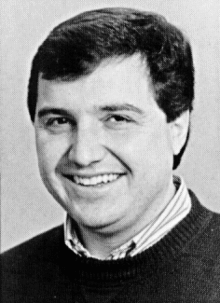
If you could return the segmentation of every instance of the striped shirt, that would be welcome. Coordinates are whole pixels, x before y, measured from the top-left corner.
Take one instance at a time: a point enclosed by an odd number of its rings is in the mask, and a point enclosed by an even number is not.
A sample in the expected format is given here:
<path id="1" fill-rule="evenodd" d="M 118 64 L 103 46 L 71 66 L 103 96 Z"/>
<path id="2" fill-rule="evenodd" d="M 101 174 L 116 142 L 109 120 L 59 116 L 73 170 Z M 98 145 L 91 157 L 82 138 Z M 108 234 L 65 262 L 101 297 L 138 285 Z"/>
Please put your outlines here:
<path id="1" fill-rule="evenodd" d="M 176 187 L 176 192 L 174 196 L 161 213 L 153 220 L 140 232 L 130 240 L 118 248 L 113 250 L 107 258 L 104 259 L 109 260 L 114 260 L 119 259 L 130 256 L 131 257 L 136 255 L 142 252 L 152 246 L 156 243 L 162 238 L 175 226 L 182 220 L 183 220 L 190 211 L 191 207 L 191 200 L 186 186 L 184 181 L 181 177 L 177 176 L 173 176 L 173 181 Z M 83 246 L 78 237 L 74 228 L 71 217 L 67 213 L 65 224 L 65 244 L 73 251 L 80 256 L 96 258 L 97 257 L 92 256 L 88 250 Z"/>

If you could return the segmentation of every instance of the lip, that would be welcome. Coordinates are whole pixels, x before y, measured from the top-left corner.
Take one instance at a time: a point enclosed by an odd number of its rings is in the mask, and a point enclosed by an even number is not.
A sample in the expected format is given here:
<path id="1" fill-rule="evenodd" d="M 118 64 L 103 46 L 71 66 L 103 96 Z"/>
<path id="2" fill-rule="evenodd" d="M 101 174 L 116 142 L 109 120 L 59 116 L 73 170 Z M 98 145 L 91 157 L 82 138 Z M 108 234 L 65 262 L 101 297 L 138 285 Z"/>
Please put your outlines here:
<path id="1" fill-rule="evenodd" d="M 127 173 L 123 172 L 119 172 L 113 171 L 109 172 L 103 171 L 104 172 L 89 173 L 91 172 L 85 173 L 87 172 L 65 172 L 61 174 L 64 176 L 77 176 L 83 178 L 88 178 L 97 177 L 103 175 L 108 175 L 113 174 L 120 175 L 124 175 Z"/>
<path id="2" fill-rule="evenodd" d="M 113 172 L 109 173 L 105 173 L 101 172 L 103 173 L 89 174 L 85 174 L 79 173 L 75 174 L 66 173 L 62 174 L 64 178 L 65 178 L 75 186 L 79 188 L 88 189 L 92 189 L 106 187 L 118 181 L 121 177 L 125 175 L 125 173 L 119 173 Z M 76 177 L 83 178 L 87 179 L 95 177 L 103 176 L 104 175 L 115 175 L 119 176 L 115 179 L 111 181 L 104 183 L 103 181 L 103 183 L 87 185 L 79 184 L 74 181 L 74 176 Z"/>

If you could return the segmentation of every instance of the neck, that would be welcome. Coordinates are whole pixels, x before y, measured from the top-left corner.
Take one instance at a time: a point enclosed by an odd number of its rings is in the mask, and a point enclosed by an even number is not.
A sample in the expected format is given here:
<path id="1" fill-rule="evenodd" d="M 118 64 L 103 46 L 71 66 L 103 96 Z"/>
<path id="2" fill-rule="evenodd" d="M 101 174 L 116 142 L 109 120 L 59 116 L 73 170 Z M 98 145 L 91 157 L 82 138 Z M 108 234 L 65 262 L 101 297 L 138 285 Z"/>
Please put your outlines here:
<path id="1" fill-rule="evenodd" d="M 159 200 L 153 202 L 151 206 L 148 210 L 146 214 L 143 214 L 142 218 L 137 222 L 128 228 L 120 229 L 109 232 L 110 231 L 97 230 L 91 229 L 84 226 L 79 226 L 79 236 L 83 244 L 93 257 L 100 259 L 106 259 L 110 254 L 114 250 L 118 248 L 125 243 L 130 240 L 136 235 L 161 214 L 171 200 L 175 194 L 175 187 L 173 181 L 170 182 L 166 192 Z"/>

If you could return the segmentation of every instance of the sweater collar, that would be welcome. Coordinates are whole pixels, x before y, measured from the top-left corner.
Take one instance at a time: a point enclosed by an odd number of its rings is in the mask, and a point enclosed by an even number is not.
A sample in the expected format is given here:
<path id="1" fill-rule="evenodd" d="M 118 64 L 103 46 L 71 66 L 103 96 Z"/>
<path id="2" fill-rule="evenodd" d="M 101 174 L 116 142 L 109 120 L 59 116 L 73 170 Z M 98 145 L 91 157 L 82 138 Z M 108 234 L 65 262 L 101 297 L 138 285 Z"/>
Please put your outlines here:
<path id="1" fill-rule="evenodd" d="M 105 260 L 114 260 L 121 259 L 127 257 L 132 257 L 140 253 L 149 248 L 159 241 L 163 237 L 188 214 L 191 208 L 191 200 L 187 189 L 184 181 L 182 177 L 173 176 L 173 181 L 176 188 L 176 192 L 173 198 L 167 205 L 163 211 L 142 230 L 131 239 L 116 249 L 115 248 Z M 67 213 L 66 219 L 64 224 L 65 238 L 65 243 L 69 249 L 78 255 L 82 257 L 87 257 L 94 258 L 90 253 L 83 245 L 80 241 L 77 235 L 73 221 Z"/>
<path id="2" fill-rule="evenodd" d="M 193 192 L 189 191 L 192 203 L 192 207 L 189 214 L 180 222 L 164 237 L 158 242 L 150 248 L 135 256 L 116 260 L 99 260 L 92 258 L 83 258 L 73 252 L 63 244 L 63 252 L 60 257 L 62 258 L 62 263 L 71 276 L 72 276 L 74 265 L 74 273 L 73 278 L 79 280 L 90 281 L 90 283 L 109 282 L 116 283 L 117 281 L 121 281 L 131 279 L 140 274 L 147 275 L 149 276 L 163 267 L 168 265 L 180 256 L 181 254 L 193 240 L 201 230 L 205 228 L 213 216 L 213 213 L 209 211 L 200 204 Z"/>

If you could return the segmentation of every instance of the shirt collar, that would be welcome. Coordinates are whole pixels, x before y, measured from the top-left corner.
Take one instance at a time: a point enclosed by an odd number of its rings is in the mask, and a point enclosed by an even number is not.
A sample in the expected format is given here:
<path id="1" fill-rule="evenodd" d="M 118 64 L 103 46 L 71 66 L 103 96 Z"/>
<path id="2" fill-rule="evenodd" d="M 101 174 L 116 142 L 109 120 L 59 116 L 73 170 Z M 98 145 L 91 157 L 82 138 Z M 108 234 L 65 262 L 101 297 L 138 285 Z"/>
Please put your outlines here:
<path id="1" fill-rule="evenodd" d="M 173 198 L 167 205 L 164 210 L 141 231 L 130 240 L 125 243 L 118 248 L 112 251 L 106 259 L 113 260 L 135 255 L 142 252 L 156 243 L 162 238 L 175 226 L 188 214 L 191 208 L 191 200 L 183 178 L 175 175 L 173 178 L 174 185 L 176 186 L 176 192 Z M 78 237 L 76 232 L 76 228 L 74 222 L 71 217 L 67 213 L 66 217 L 65 224 L 64 222 L 65 243 L 72 251 L 78 255 L 86 257 L 93 257 L 87 249 L 83 246 Z"/>

